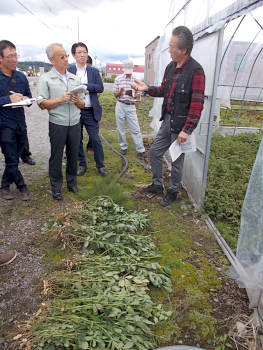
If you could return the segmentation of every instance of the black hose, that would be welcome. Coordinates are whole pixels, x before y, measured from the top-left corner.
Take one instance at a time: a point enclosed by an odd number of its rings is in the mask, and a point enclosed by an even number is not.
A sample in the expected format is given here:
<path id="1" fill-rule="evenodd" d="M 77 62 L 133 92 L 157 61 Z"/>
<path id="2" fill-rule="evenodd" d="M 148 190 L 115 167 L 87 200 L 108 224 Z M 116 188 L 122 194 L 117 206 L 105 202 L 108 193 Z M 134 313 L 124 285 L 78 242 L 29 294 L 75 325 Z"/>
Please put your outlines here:
<path id="1" fill-rule="evenodd" d="M 105 191 L 116 182 L 119 178 L 123 176 L 126 171 L 127 171 L 129 163 L 128 162 L 127 158 L 122 154 L 112 147 L 110 144 L 104 137 L 101 132 L 100 136 L 112 150 L 116 153 L 125 161 L 125 165 L 123 169 L 117 176 L 107 187 L 105 190 Z"/>

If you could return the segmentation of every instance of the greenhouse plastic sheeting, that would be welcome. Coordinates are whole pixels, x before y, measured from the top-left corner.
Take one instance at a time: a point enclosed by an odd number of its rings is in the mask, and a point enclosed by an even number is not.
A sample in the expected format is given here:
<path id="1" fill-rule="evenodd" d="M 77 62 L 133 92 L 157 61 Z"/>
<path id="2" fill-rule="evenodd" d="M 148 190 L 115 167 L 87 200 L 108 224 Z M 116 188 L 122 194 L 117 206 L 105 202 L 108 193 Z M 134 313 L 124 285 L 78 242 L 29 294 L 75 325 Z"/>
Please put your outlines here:
<path id="1" fill-rule="evenodd" d="M 263 290 L 263 140 L 261 143 L 254 165 L 247 190 L 241 213 L 241 224 L 238 241 L 237 252 L 237 257 L 242 264 L 247 268 L 253 267 L 254 271 L 256 274 L 256 280 L 260 282 L 255 285 Z"/>
<path id="2" fill-rule="evenodd" d="M 224 31 L 224 40 L 222 53 L 223 59 L 222 59 L 219 83 L 221 88 L 228 92 L 228 99 L 244 100 L 255 101 L 263 101 L 263 91 L 262 87 L 263 73 L 262 67 L 263 55 L 263 32 L 261 28 L 263 15 L 263 7 L 262 7 L 255 10 L 243 18 L 242 16 L 228 23 Z M 227 96 L 225 93 L 225 99 L 227 102 Z M 221 103 L 226 106 L 226 103 Z"/>
<path id="3" fill-rule="evenodd" d="M 227 274 L 236 279 L 240 287 L 246 288 L 250 303 L 249 307 L 255 309 L 255 317 L 258 323 L 260 323 L 263 329 L 263 239 L 263 138 L 261 143 L 253 168 L 243 205 L 241 215 L 241 222 L 237 248 L 236 263 L 232 264 L 234 269 L 230 269 Z"/>

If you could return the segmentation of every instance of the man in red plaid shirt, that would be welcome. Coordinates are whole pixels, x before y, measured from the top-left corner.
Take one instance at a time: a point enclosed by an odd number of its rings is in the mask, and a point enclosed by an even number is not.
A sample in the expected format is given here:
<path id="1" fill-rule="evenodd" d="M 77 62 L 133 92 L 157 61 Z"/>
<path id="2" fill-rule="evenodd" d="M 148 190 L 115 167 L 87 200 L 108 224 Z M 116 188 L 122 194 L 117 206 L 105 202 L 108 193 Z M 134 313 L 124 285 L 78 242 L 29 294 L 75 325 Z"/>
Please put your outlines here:
<path id="1" fill-rule="evenodd" d="M 131 85 L 134 90 L 147 92 L 150 96 L 157 97 L 164 97 L 162 108 L 162 114 L 160 120 L 163 122 L 155 139 L 153 144 L 150 149 L 150 155 L 153 178 L 153 183 L 147 187 L 138 189 L 140 193 L 145 194 L 152 193 L 163 197 L 162 170 L 163 155 L 177 138 L 179 145 L 184 142 L 196 127 L 199 121 L 204 102 L 205 78 L 203 69 L 199 63 L 190 56 L 193 46 L 193 37 L 191 32 L 187 27 L 179 26 L 174 29 L 170 38 L 169 51 L 172 61 L 166 67 L 162 83 L 160 87 L 148 86 L 142 82 L 136 81 L 137 84 Z M 163 206 L 167 206 L 173 203 L 176 199 L 183 173 L 184 152 L 172 164 L 170 184 L 166 196 L 159 202 Z"/>

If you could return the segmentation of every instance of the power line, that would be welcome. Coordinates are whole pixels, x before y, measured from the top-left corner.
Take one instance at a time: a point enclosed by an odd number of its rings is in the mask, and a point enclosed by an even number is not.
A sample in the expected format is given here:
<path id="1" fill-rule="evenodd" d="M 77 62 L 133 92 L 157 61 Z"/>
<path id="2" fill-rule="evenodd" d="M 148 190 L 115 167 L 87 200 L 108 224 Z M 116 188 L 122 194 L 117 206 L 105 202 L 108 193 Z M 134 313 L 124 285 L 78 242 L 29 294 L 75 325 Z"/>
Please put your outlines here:
<path id="1" fill-rule="evenodd" d="M 42 2 L 49 12 L 51 12 L 56 18 L 58 14 L 51 10 L 51 7 L 44 2 L 44 0 L 39 0 Z M 63 22 L 63 23 L 66 28 L 70 28 L 67 26 L 69 25 Z"/>
<path id="2" fill-rule="evenodd" d="M 57 33 L 46 24 L 31 11 L 18 0 L 16 0 L 17 2 L 31 14 L 35 17 L 45 26 L 54 33 L 64 40 L 71 45 L 73 44 L 71 43 L 66 40 L 60 35 Z"/>
<path id="3" fill-rule="evenodd" d="M 61 0 L 67 3 L 73 7 L 87 15 L 89 15 L 87 13 L 79 8 L 72 4 L 68 1 L 66 0 Z"/>

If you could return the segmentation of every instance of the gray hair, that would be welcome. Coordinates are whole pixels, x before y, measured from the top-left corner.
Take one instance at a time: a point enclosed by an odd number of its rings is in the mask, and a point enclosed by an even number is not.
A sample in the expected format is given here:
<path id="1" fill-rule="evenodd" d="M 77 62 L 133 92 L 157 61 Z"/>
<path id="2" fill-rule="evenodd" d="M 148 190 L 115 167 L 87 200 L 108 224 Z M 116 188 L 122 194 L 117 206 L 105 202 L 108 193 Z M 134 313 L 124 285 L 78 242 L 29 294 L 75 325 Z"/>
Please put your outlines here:
<path id="1" fill-rule="evenodd" d="M 179 37 L 178 38 L 178 48 L 181 49 L 179 50 L 187 48 L 186 54 L 190 54 L 192 50 L 193 46 L 193 36 L 191 32 L 187 27 L 183 26 L 177 26 L 179 27 L 174 28 L 171 35 Z"/>
<path id="2" fill-rule="evenodd" d="M 57 45 L 63 47 L 60 43 L 53 43 L 49 45 L 46 49 L 46 53 L 48 58 L 54 57 L 53 56 L 53 46 Z"/>

